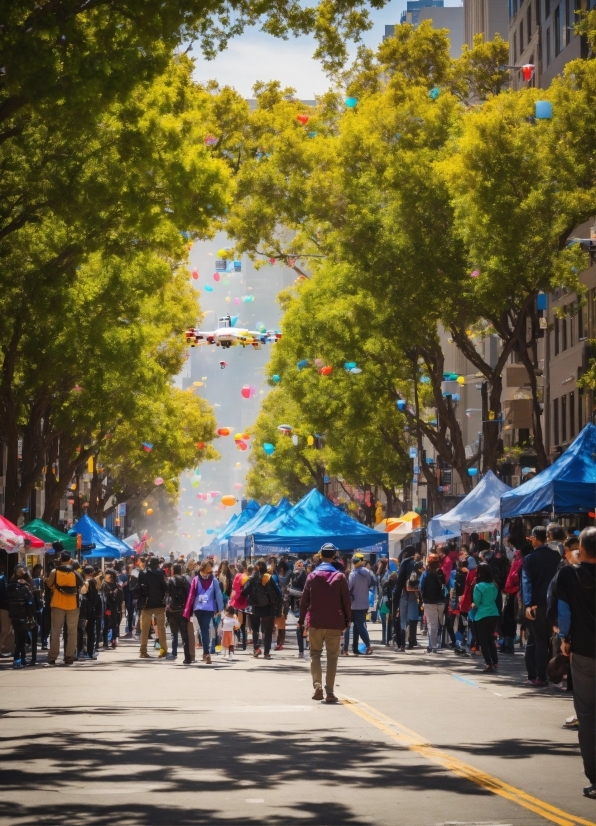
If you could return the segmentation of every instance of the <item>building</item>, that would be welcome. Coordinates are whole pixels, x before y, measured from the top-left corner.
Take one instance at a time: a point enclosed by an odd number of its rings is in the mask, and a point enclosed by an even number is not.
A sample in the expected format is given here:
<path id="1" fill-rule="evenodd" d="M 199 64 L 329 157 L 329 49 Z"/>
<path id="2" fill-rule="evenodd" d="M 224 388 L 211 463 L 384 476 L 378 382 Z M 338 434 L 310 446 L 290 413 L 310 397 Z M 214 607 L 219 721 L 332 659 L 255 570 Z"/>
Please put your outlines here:
<path id="1" fill-rule="evenodd" d="M 408 23 L 416 26 L 425 20 L 431 20 L 434 29 L 448 29 L 450 41 L 450 56 L 455 59 L 460 57 L 464 41 L 464 12 L 463 7 L 443 7 L 443 0 L 408 0 L 408 10 L 403 12 L 399 24 Z M 385 31 L 384 40 L 394 34 L 395 25 L 385 25 Z"/>
<path id="2" fill-rule="evenodd" d="M 508 0 L 464 0 L 464 29 L 465 43 L 472 49 L 475 34 L 483 34 L 486 41 L 491 40 L 498 34 L 506 41 L 508 40 L 509 24 L 509 15 Z"/>
<path id="3" fill-rule="evenodd" d="M 407 6 L 406 10 L 402 12 L 400 19 L 400 24 L 408 23 L 417 26 L 419 22 L 419 15 L 423 9 L 436 8 L 444 8 L 444 0 L 407 0 Z M 393 27 L 385 27 L 391 29 L 389 36 L 393 33 Z"/>

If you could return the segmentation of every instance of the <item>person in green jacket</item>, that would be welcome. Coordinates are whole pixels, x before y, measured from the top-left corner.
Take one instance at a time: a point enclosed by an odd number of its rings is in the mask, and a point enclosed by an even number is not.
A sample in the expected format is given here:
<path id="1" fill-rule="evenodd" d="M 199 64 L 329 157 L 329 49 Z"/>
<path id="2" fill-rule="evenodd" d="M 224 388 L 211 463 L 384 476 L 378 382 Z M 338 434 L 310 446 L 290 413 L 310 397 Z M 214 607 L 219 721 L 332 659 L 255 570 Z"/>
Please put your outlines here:
<path id="1" fill-rule="evenodd" d="M 473 600 L 475 608 L 474 622 L 477 636 L 485 662 L 485 672 L 494 672 L 498 667 L 498 660 L 494 634 L 499 616 L 499 610 L 497 606 L 498 588 L 494 581 L 490 566 L 486 563 L 481 563 L 477 569 L 476 584 L 473 591 Z"/>

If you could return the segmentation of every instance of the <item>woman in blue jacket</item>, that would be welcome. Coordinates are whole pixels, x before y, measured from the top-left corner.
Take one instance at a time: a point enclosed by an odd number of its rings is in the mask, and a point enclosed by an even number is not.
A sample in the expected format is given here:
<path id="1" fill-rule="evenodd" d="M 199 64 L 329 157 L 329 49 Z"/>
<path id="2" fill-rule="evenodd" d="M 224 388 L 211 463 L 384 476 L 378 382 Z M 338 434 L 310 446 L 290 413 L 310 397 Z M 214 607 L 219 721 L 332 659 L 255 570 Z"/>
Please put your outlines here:
<path id="1" fill-rule="evenodd" d="M 477 568 L 476 583 L 473 592 L 475 630 L 485 662 L 485 672 L 494 672 L 498 667 L 498 660 L 494 634 L 499 616 L 499 610 L 497 606 L 498 588 L 494 581 L 490 566 L 486 563 L 481 563 Z"/>

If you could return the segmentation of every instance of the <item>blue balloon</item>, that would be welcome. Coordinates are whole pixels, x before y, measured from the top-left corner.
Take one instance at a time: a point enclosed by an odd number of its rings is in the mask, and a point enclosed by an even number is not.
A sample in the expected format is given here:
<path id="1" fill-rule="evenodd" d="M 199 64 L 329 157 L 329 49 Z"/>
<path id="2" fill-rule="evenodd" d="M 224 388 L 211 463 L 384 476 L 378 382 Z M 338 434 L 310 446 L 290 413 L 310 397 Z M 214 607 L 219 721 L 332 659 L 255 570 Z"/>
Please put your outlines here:
<path id="1" fill-rule="evenodd" d="M 468 467 L 468 475 L 471 477 L 473 477 L 477 475 L 478 471 L 478 469 L 474 467 L 470 467 L 469 469 Z"/>
<path id="2" fill-rule="evenodd" d="M 398 399 L 396 402 L 396 405 L 399 411 L 404 411 L 406 407 L 406 401 L 402 399 Z"/>
<path id="3" fill-rule="evenodd" d="M 204 290 L 207 292 L 213 292 L 213 288 L 211 285 L 207 284 L 206 286 L 205 284 Z"/>
<path id="4" fill-rule="evenodd" d="M 346 107 L 352 109 L 356 107 L 358 103 L 358 99 L 355 97 L 350 97 L 346 98 L 345 103 Z"/>
<path id="5" fill-rule="evenodd" d="M 276 374 L 275 373 L 272 377 L 272 381 L 276 383 L 279 383 L 280 381 L 280 376 Z"/>
<path id="6" fill-rule="evenodd" d="M 269 443 L 264 443 L 263 446 L 264 452 L 269 456 L 273 454 L 275 450 L 275 448 L 273 444 Z"/>
<path id="7" fill-rule="evenodd" d="M 420 379 L 420 383 L 425 384 L 429 384 L 430 382 L 430 377 L 423 375 Z"/>
<path id="8" fill-rule="evenodd" d="M 441 93 L 441 91 L 438 87 L 434 87 L 434 88 L 430 90 L 429 94 L 432 99 L 435 100 L 438 98 Z"/>
<path id="9" fill-rule="evenodd" d="M 344 368 L 349 371 L 350 370 L 357 367 L 357 366 L 356 362 L 348 362 L 344 363 Z"/>
<path id="10" fill-rule="evenodd" d="M 308 366 L 308 360 L 302 360 L 297 363 L 297 366 L 300 371 L 301 370 Z"/>

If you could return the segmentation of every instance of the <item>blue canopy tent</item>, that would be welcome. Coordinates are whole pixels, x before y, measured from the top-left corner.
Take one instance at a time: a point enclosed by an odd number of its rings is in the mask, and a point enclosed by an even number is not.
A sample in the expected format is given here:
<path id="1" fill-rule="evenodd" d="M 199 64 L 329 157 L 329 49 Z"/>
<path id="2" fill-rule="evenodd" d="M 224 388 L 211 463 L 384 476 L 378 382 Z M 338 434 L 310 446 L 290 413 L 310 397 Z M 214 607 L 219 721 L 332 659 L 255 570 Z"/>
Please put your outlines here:
<path id="1" fill-rule="evenodd" d="M 500 515 L 502 519 L 542 512 L 564 514 L 579 514 L 594 511 L 596 504 L 596 425 L 589 423 L 581 432 L 572 444 L 553 464 L 531 479 L 501 497 Z"/>
<path id="2" fill-rule="evenodd" d="M 219 554 L 222 560 L 229 558 L 229 540 L 230 536 L 253 518 L 260 509 L 259 504 L 254 500 L 249 500 L 243 510 L 238 514 L 229 521 L 226 526 L 218 535 L 213 544 L 217 548 L 213 553 Z"/>
<path id="3" fill-rule="evenodd" d="M 249 555 L 251 543 L 250 537 L 256 532 L 266 530 L 268 525 L 281 516 L 285 515 L 292 507 L 288 499 L 284 497 L 277 506 L 269 504 L 264 505 L 253 517 L 249 522 L 245 523 L 243 527 L 239 529 L 236 527 L 229 538 L 229 548 L 230 558 Z"/>
<path id="4" fill-rule="evenodd" d="M 349 551 L 359 549 L 373 550 L 384 555 L 388 554 L 388 535 L 378 532 L 353 519 L 333 504 L 314 488 L 281 518 L 268 525 L 268 531 L 261 530 L 254 533 L 252 538 L 257 552 L 268 552 L 275 551 L 298 553 L 314 553 L 325 543 L 333 543 L 340 551 Z"/>
<path id="5" fill-rule="evenodd" d="M 88 515 L 84 515 L 73 527 L 69 533 L 81 535 L 83 545 L 95 545 L 95 549 L 89 552 L 81 552 L 84 558 L 102 558 L 116 559 L 126 556 L 133 556 L 134 552 L 132 548 L 124 542 L 116 537 L 89 517 Z"/>
<path id="6" fill-rule="evenodd" d="M 492 471 L 488 471 L 474 489 L 452 509 L 446 513 L 435 516 L 429 522 L 427 528 L 428 538 L 436 542 L 443 541 L 460 536 L 462 532 L 479 532 L 493 530 L 499 526 L 500 518 L 500 500 L 511 488 L 496 477 Z"/>

